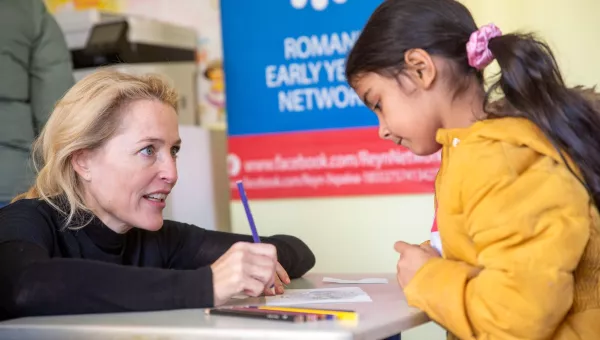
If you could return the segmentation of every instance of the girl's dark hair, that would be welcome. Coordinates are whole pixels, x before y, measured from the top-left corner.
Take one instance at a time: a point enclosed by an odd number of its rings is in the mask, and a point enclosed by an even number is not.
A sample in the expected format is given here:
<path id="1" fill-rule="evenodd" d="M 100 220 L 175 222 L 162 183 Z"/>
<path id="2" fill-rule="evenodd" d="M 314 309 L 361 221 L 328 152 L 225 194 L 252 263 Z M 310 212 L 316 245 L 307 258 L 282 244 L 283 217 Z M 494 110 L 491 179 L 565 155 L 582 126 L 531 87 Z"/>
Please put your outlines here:
<path id="1" fill-rule="evenodd" d="M 530 120 L 541 130 L 558 151 L 565 163 L 587 189 L 596 207 L 600 205 L 600 113 L 595 110 L 594 106 L 577 91 L 566 87 L 553 54 L 549 47 L 528 34 L 506 34 L 490 40 L 489 47 L 501 69 L 499 80 L 489 88 L 485 96 L 484 109 L 488 107 L 490 94 L 499 89 L 504 93 L 504 99 L 511 109 L 489 114 L 488 118 L 500 118 L 508 116 L 518 116 Z M 351 83 L 365 73 L 374 72 L 385 76 L 396 77 L 404 71 L 404 54 L 408 49 L 420 48 L 432 55 L 446 58 L 450 62 L 452 73 L 452 83 L 458 86 L 456 94 L 461 92 L 474 76 L 483 87 L 483 73 L 469 66 L 467 57 L 466 46 L 471 34 L 478 29 L 471 14 L 466 7 L 454 0 L 385 0 L 373 13 L 355 44 L 346 61 L 346 77 Z M 571 169 L 566 161 L 568 156 L 579 169 Z M 583 179 L 576 175 L 577 170 L 581 173 Z"/>

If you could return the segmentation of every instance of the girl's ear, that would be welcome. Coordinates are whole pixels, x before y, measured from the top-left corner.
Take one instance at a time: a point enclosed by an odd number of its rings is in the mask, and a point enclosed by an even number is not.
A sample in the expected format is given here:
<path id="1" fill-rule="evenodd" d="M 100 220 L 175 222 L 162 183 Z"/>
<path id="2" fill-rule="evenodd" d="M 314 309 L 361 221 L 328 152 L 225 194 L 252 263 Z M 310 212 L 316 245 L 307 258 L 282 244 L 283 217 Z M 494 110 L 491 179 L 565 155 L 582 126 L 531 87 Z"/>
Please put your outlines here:
<path id="1" fill-rule="evenodd" d="M 432 85 L 437 75 L 437 68 L 429 53 L 422 49 L 410 49 L 405 54 L 405 63 L 407 71 L 411 74 L 413 79 L 419 88 L 424 89 L 429 89 Z"/>

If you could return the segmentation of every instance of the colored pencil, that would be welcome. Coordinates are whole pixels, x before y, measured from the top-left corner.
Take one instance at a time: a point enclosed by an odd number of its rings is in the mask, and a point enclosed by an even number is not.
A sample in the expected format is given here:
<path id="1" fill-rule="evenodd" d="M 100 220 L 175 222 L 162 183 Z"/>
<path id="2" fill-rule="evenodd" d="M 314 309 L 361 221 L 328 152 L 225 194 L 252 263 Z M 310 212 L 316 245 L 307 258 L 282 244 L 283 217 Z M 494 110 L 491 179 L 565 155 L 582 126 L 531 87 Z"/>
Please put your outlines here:
<path id="1" fill-rule="evenodd" d="M 230 309 L 207 309 L 207 314 L 212 315 L 243 317 L 248 318 L 270 320 L 277 321 L 292 322 L 296 323 L 305 322 L 305 318 L 301 315 L 297 316 L 295 315 L 293 316 L 282 313 L 278 313 L 274 311 L 271 313 L 263 313 L 256 311 L 255 312 L 249 311 L 242 311 Z"/>
<path id="2" fill-rule="evenodd" d="M 249 318 L 288 322 L 299 323 L 308 322 L 331 319 L 331 316 L 316 314 L 292 312 L 264 310 L 232 307 L 233 308 L 219 308 L 207 309 L 205 310 L 206 314 L 213 315 L 243 317 Z"/>
<path id="3" fill-rule="evenodd" d="M 242 311 L 258 311 L 266 313 L 276 312 L 281 313 L 285 313 L 291 315 L 300 315 L 305 317 L 307 321 L 330 320 L 336 320 L 337 316 L 331 314 L 317 313 L 294 312 L 290 311 L 277 311 L 265 309 L 261 309 L 254 307 L 235 306 L 233 307 L 229 307 L 230 309 Z"/>
<path id="4" fill-rule="evenodd" d="M 256 226 L 252 213 L 250 209 L 249 203 L 242 180 L 235 181 L 236 182 L 240 197 L 241 200 L 244 207 L 245 212 L 251 231 L 254 243 L 261 243 Z M 269 288 L 273 289 L 273 293 L 275 293 L 274 288 L 274 284 Z"/>
<path id="5" fill-rule="evenodd" d="M 251 212 L 247 196 L 242 182 L 240 179 L 236 182 L 240 197 L 245 210 L 246 215 L 251 231 L 254 243 L 260 243 L 260 239 L 257 230 L 252 213 Z"/>
<path id="6" fill-rule="evenodd" d="M 273 311 L 292 312 L 306 313 L 313 314 L 319 314 L 334 315 L 339 320 L 358 320 L 359 315 L 355 311 L 345 310 L 334 310 L 322 309 L 300 308 L 296 307 L 274 306 L 255 306 L 254 308 L 265 310 Z"/>

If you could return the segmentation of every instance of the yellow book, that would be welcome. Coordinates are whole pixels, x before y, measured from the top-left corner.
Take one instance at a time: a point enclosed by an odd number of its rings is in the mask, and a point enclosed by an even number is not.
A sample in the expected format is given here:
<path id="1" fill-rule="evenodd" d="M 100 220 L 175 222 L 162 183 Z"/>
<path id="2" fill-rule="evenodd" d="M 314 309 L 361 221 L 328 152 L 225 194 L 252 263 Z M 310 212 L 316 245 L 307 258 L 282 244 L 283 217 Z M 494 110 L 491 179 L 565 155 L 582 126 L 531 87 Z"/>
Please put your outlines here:
<path id="1" fill-rule="evenodd" d="M 345 310 L 333 310 L 321 309 L 299 308 L 291 307 L 269 306 L 258 306 L 257 309 L 267 310 L 289 312 L 305 313 L 318 314 L 322 314 L 335 315 L 338 320 L 343 320 L 358 321 L 358 313 L 353 311 Z"/>

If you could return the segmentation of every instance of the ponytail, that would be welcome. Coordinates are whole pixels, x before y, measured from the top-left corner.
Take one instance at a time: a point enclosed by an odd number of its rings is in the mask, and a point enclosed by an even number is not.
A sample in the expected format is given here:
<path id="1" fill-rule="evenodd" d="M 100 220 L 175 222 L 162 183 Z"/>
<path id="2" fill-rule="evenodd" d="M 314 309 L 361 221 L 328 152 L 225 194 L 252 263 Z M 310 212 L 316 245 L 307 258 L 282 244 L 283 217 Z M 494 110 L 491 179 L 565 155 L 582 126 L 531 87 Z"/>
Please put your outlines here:
<path id="1" fill-rule="evenodd" d="M 401 73 L 406 67 L 404 60 L 405 53 L 412 49 L 421 49 L 433 56 L 444 58 L 453 66 L 448 76 L 453 84 L 461 84 L 462 80 L 475 75 L 478 82 L 483 86 L 483 77 L 480 71 L 495 58 L 501 67 L 501 74 L 498 82 L 492 86 L 486 97 L 484 110 L 490 113 L 489 96 L 497 90 L 504 92 L 504 101 L 494 105 L 507 104 L 509 111 L 488 114 L 490 118 L 517 115 L 527 119 L 537 126 L 558 151 L 568 168 L 586 187 L 594 204 L 598 207 L 600 203 L 600 111 L 600 105 L 594 105 L 583 97 L 580 90 L 567 88 L 561 75 L 554 56 L 547 45 L 535 39 L 532 35 L 510 34 L 503 35 L 495 25 L 491 24 L 478 28 L 470 12 L 461 2 L 454 0 L 390 0 L 382 2 L 371 16 L 354 45 L 346 61 L 346 77 L 351 84 L 365 74 L 372 72 L 391 78 Z"/>
<path id="2" fill-rule="evenodd" d="M 488 47 L 497 61 L 501 69 L 500 79 L 488 90 L 486 98 L 486 107 L 491 93 L 499 89 L 504 93 L 506 103 L 511 108 L 502 113 L 493 114 L 490 118 L 505 116 L 510 112 L 533 122 L 545 135 L 558 151 L 568 168 L 582 183 L 588 191 L 596 207 L 600 206 L 600 114 L 595 106 L 576 90 L 567 88 L 561 75 L 555 58 L 548 45 L 535 39 L 532 35 L 508 34 L 494 38 L 489 41 Z M 565 154 L 579 168 L 572 169 L 566 159 Z M 582 174 L 583 179 L 576 175 L 576 171 Z"/>

